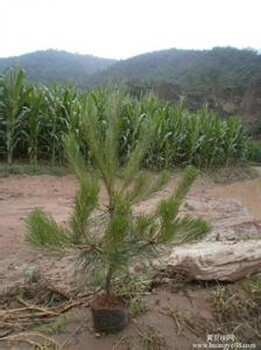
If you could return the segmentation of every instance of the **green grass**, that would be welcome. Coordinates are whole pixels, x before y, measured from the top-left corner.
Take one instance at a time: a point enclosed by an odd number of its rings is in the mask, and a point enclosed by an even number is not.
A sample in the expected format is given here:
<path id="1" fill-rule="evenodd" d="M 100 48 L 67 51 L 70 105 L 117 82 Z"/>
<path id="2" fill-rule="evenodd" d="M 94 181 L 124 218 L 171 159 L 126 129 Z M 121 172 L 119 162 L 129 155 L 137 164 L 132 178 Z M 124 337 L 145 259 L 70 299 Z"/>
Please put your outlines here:
<path id="1" fill-rule="evenodd" d="M 42 165 L 37 166 L 33 166 L 29 164 L 15 164 L 8 166 L 8 165 L 4 163 L 0 163 L 0 177 L 6 177 L 12 175 L 45 175 L 62 176 L 68 174 L 69 172 L 68 168 L 60 166 Z"/>

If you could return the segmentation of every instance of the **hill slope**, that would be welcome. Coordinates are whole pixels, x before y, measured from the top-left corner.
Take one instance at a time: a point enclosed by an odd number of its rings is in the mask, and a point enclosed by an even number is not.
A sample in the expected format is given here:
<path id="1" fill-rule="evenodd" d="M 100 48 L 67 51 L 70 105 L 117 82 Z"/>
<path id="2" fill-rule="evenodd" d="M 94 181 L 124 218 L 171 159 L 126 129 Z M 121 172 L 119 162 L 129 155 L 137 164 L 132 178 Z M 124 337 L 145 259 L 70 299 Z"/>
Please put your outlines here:
<path id="1" fill-rule="evenodd" d="M 149 53 L 118 62 L 101 72 L 97 72 L 90 77 L 89 84 L 95 85 L 111 81 L 124 81 L 128 83 L 132 91 L 137 94 L 147 89 L 152 90 L 162 98 L 172 101 L 179 100 L 181 95 L 186 96 L 186 102 L 190 109 L 196 109 L 205 103 L 224 116 L 233 114 L 242 116 L 251 129 L 253 134 L 260 134 L 261 126 L 261 55 L 251 50 L 242 50 L 229 47 L 225 48 L 215 48 L 211 50 L 181 50 L 173 49 Z"/>
<path id="2" fill-rule="evenodd" d="M 117 61 L 113 60 L 100 58 L 89 55 L 74 54 L 63 51 L 51 50 L 39 51 L 15 57 L 5 58 L 0 58 L 0 70 L 18 66 L 24 68 L 28 79 L 34 82 L 49 83 L 54 81 L 60 83 L 67 81 L 77 83 L 81 85 L 85 85 L 90 75 L 98 71 L 105 69 Z"/>
<path id="3" fill-rule="evenodd" d="M 188 92 L 192 92 L 205 93 L 212 89 L 239 88 L 253 85 L 257 81 L 261 80 L 261 56 L 255 52 L 250 50 L 241 50 L 229 47 L 227 48 L 217 48 L 202 51 L 196 50 L 182 50 L 172 49 L 149 53 L 138 56 L 122 61 L 116 63 L 104 71 L 94 74 L 90 79 L 90 83 L 94 85 L 102 83 L 109 80 L 120 80 L 124 79 L 128 81 L 150 84 L 166 83 L 175 85 Z"/>
<path id="4" fill-rule="evenodd" d="M 172 49 L 143 54 L 132 58 L 120 61 L 100 58 L 88 55 L 75 54 L 54 50 L 40 51 L 20 56 L 0 59 L 0 71 L 14 65 L 25 68 L 28 79 L 35 82 L 48 82 L 52 81 L 61 82 L 68 81 L 79 83 L 84 86 L 104 84 L 109 81 L 126 81 L 142 85 L 171 84 L 188 93 L 206 93 L 210 91 L 229 88 L 246 88 L 261 80 L 261 55 L 251 50 L 242 50 L 229 47 L 225 48 L 215 48 L 211 50 L 184 50 Z"/>

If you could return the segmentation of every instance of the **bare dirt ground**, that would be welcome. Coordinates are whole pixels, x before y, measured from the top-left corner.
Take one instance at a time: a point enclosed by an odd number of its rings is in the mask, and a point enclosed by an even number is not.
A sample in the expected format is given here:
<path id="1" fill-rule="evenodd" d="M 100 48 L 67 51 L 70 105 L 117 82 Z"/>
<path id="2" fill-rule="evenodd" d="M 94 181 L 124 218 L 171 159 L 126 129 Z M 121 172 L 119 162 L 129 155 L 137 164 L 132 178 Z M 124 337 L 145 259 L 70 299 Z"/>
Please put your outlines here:
<path id="1" fill-rule="evenodd" d="M 61 177 L 43 175 L 41 176 L 12 176 L 5 178 L 0 178 L 0 294 L 23 282 L 23 271 L 26 266 L 37 266 L 41 274 L 58 288 L 68 291 L 75 287 L 74 264 L 74 257 L 55 258 L 36 251 L 29 247 L 25 240 L 25 218 L 34 207 L 40 208 L 62 223 L 66 223 L 70 214 L 75 193 L 77 189 L 74 177 L 70 175 Z M 208 300 L 208 292 L 199 288 L 192 288 L 185 293 L 175 292 L 169 288 L 154 288 L 152 295 L 146 301 L 148 308 L 147 313 L 131 322 L 125 331 L 118 336 L 97 337 L 92 329 L 89 309 L 80 308 L 72 312 L 71 319 L 62 338 L 71 337 L 69 349 L 103 350 L 116 349 L 147 349 L 146 338 L 154 338 L 157 346 L 151 349 L 171 349 L 182 350 L 191 349 L 193 343 L 203 343 L 206 337 L 199 328 L 182 333 L 181 321 L 171 314 L 178 308 L 187 319 L 191 321 L 195 318 L 199 324 L 201 318 L 210 323 L 213 318 Z M 212 224 L 213 229 L 207 239 L 215 239 L 217 234 L 223 239 L 240 239 L 246 237 L 261 237 L 261 177 L 242 181 L 234 181 L 228 184 L 218 184 L 206 176 L 201 176 L 188 196 L 183 211 L 202 216 Z M 148 201 L 140 203 L 134 210 L 141 211 L 151 211 L 159 201 L 170 194 L 178 178 L 174 175 L 166 188 Z M 100 198 L 101 207 L 106 201 L 106 194 L 102 190 Z"/>

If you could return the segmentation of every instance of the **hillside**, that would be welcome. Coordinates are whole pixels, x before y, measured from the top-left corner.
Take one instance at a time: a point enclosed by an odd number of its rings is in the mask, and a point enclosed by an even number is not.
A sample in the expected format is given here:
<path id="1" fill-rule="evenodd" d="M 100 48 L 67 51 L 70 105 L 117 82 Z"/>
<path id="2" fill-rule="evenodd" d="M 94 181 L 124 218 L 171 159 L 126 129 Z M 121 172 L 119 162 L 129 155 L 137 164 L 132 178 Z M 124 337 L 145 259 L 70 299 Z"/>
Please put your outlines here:
<path id="1" fill-rule="evenodd" d="M 93 84 L 98 84 L 108 80 L 118 80 L 124 79 L 128 81 L 150 84 L 166 83 L 175 85 L 187 92 L 207 93 L 209 89 L 240 88 L 244 88 L 252 85 L 261 79 L 261 56 L 255 52 L 250 50 L 241 50 L 228 47 L 226 48 L 215 48 L 211 50 L 184 50 L 172 49 L 154 52 L 141 55 L 122 61 L 116 63 L 103 72 L 98 72 L 92 76 L 90 82 Z"/>
<path id="2" fill-rule="evenodd" d="M 38 83 L 45 83 L 56 82 L 61 83 L 69 81 L 81 85 L 85 85 L 90 75 L 98 71 L 105 69 L 114 63 L 115 60 L 100 58 L 89 55 L 72 54 L 64 51 L 52 50 L 45 51 L 39 51 L 15 57 L 5 58 L 0 58 L 0 71 L 12 67 L 21 67 L 25 69 L 27 77 L 30 81 Z"/>
<path id="3" fill-rule="evenodd" d="M 227 89 L 242 89 L 253 86 L 261 81 L 261 55 L 252 50 L 241 50 L 228 47 L 226 48 L 215 48 L 211 50 L 185 50 L 171 49 L 148 53 L 120 61 L 95 57 L 90 55 L 83 55 L 54 50 L 40 51 L 10 58 L 0 58 L 0 70 L 13 66 L 20 66 L 24 68 L 28 79 L 35 82 L 47 82 L 54 81 L 59 82 L 70 81 L 78 83 L 84 86 L 103 84 L 110 81 L 126 81 L 138 86 L 149 86 L 161 84 L 170 84 L 187 93 L 193 93 L 202 94 Z"/>
<path id="4" fill-rule="evenodd" d="M 227 89 L 242 89 L 253 86 L 261 81 L 261 55 L 251 50 L 241 50 L 228 47 L 226 48 L 215 48 L 211 50 L 185 50 L 171 49 L 148 53 L 120 61 L 100 58 L 89 55 L 74 54 L 55 50 L 39 51 L 20 56 L 0 59 L 0 70 L 13 66 L 20 66 L 24 68 L 28 79 L 34 82 L 48 82 L 52 81 L 61 82 L 68 81 L 79 83 L 83 86 L 103 84 L 110 81 L 125 81 L 142 86 L 150 86 L 160 84 L 170 84 L 187 93 L 193 93 L 202 94 Z"/>
<path id="5" fill-rule="evenodd" d="M 126 81 L 133 92 L 138 94 L 145 90 L 152 90 L 162 98 L 170 101 L 179 100 L 181 95 L 186 97 L 186 103 L 190 109 L 198 109 L 204 102 L 222 115 L 238 115 L 242 117 L 252 130 L 253 135 L 260 135 L 261 131 L 261 55 L 251 50 L 241 50 L 228 47 L 226 48 L 215 48 L 211 50 L 182 50 L 172 49 L 149 53 L 134 57 L 123 61 L 117 62 L 104 71 L 98 72 L 90 76 L 89 84 L 96 85 L 111 81 Z"/>

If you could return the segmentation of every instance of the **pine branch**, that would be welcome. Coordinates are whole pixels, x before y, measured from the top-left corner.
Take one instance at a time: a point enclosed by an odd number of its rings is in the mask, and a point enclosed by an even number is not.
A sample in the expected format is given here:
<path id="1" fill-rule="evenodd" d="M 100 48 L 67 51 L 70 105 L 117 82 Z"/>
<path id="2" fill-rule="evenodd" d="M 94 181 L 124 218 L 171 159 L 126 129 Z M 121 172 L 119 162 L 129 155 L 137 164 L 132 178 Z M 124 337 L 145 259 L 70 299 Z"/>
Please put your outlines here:
<path id="1" fill-rule="evenodd" d="M 27 218 L 26 222 L 27 226 L 27 234 L 26 239 L 33 245 L 39 248 L 44 249 L 55 252 L 59 252 L 66 251 L 72 247 L 72 243 L 64 230 L 58 225 L 54 219 L 45 215 L 41 210 L 36 209 L 31 212 Z"/>
<path id="2" fill-rule="evenodd" d="M 71 134 L 67 134 L 64 138 L 64 147 L 67 159 L 69 164 L 79 180 L 81 181 L 81 179 L 85 176 L 86 172 L 86 167 L 85 162 L 80 152 L 78 143 L 77 142 L 74 133 L 69 133 Z"/>
<path id="3" fill-rule="evenodd" d="M 198 174 L 198 170 L 194 167 L 192 166 L 188 166 L 185 170 L 185 171 L 180 182 L 177 187 L 177 188 L 174 192 L 173 197 L 177 198 L 181 203 L 191 188 Z"/>
<path id="4" fill-rule="evenodd" d="M 91 176 L 86 173 L 85 177 L 80 180 L 80 188 L 76 196 L 75 201 L 73 213 L 71 219 L 70 225 L 72 230 L 71 236 L 72 240 L 75 244 L 84 243 L 84 241 L 91 243 L 91 234 L 88 235 L 88 225 L 90 216 L 92 212 L 96 207 L 98 202 L 98 196 L 99 190 L 98 181 Z"/>
<path id="5" fill-rule="evenodd" d="M 148 174 L 144 172 L 140 172 L 133 181 L 133 185 L 131 189 L 130 189 L 125 192 L 126 198 L 128 198 L 131 202 L 133 204 L 140 201 L 145 200 L 151 197 L 151 195 L 155 194 L 155 193 L 160 191 L 166 184 L 169 179 L 169 174 L 165 171 L 164 171 L 155 179 L 151 179 Z"/>
<path id="6" fill-rule="evenodd" d="M 177 219 L 174 224 L 175 225 L 174 229 L 174 233 L 171 239 L 178 244 L 190 243 L 190 242 L 201 239 L 208 233 L 211 227 L 206 221 L 201 218 L 195 218 L 191 216 L 187 215 L 186 217 L 180 218 Z"/>
<path id="7" fill-rule="evenodd" d="M 136 174 L 139 170 L 142 161 L 149 146 L 152 141 L 155 131 L 155 126 L 152 120 L 148 120 L 144 119 L 142 122 L 140 133 L 137 143 L 128 160 L 124 167 L 123 174 L 123 178 L 122 185 L 120 189 L 120 193 L 123 193 L 124 191 L 131 183 Z"/>

